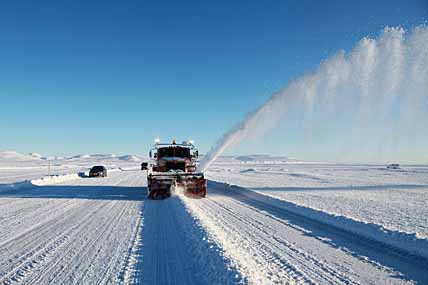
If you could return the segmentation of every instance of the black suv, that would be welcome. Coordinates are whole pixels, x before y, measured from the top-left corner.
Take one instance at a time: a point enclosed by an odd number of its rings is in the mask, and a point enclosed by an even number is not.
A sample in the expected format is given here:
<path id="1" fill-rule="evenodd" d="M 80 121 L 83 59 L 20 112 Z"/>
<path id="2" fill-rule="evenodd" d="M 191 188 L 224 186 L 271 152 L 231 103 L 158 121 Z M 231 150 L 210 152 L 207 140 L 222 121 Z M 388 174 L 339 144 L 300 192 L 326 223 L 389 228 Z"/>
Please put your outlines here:
<path id="1" fill-rule="evenodd" d="M 89 173 L 89 177 L 106 177 L 107 175 L 107 169 L 103 166 L 94 166 L 90 169 Z"/>
<path id="2" fill-rule="evenodd" d="M 142 164 L 141 162 L 141 170 L 147 170 L 148 168 L 148 163 L 147 162 L 143 162 Z"/>

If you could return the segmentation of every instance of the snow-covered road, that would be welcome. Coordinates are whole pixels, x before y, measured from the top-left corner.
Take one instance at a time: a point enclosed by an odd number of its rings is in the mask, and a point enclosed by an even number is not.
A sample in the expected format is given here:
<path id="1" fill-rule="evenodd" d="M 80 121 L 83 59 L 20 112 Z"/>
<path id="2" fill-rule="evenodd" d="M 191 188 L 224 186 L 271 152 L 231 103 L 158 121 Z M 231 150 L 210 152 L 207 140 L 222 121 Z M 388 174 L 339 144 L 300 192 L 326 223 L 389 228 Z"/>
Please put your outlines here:
<path id="1" fill-rule="evenodd" d="M 280 284 L 296 282 L 306 284 L 403 284 L 417 282 L 425 285 L 428 281 L 428 264 L 426 260 L 403 253 L 379 243 L 355 235 L 291 212 L 282 207 L 279 200 L 272 202 L 270 198 L 255 192 L 234 187 L 211 181 L 209 185 L 209 194 L 206 199 L 199 201 L 184 199 L 195 216 L 200 218 L 200 222 L 213 236 L 212 238 L 222 246 L 226 255 L 232 259 L 243 274 L 252 284 Z"/>
<path id="2" fill-rule="evenodd" d="M 85 178 L 76 179 L 52 185 L 25 188 L 12 192 L 3 192 L 0 196 L 0 284 L 80 284 L 131 283 L 158 284 L 283 284 L 292 283 L 315 284 L 391 284 L 428 283 L 428 264 L 425 259 L 409 255 L 389 247 L 292 212 L 281 206 L 281 200 L 271 204 L 272 199 L 256 192 L 209 181 L 207 199 L 191 199 L 176 195 L 167 200 L 157 201 L 146 200 L 146 178 L 142 171 L 119 171 L 110 173 L 108 178 L 93 179 Z"/>
<path id="3" fill-rule="evenodd" d="M 40 284 L 55 283 L 59 284 L 80 283 L 93 283 L 94 279 L 102 283 L 116 283 L 126 268 L 126 257 L 138 227 L 141 209 L 143 204 L 141 186 L 145 180 L 138 176 L 131 176 L 113 175 L 105 179 L 81 179 L 62 184 L 25 189 L 16 193 L 3 195 L 0 200 L 0 283 L 17 283 Z"/>
<path id="4" fill-rule="evenodd" d="M 12 192 L 7 192 L 0 195 L 0 284 L 76 284 L 133 283 L 156 284 L 234 284 L 243 278 L 234 270 L 230 262 L 223 257 L 217 245 L 209 240 L 204 229 L 199 226 L 188 212 L 181 200 L 176 196 L 164 201 L 146 201 L 146 177 L 142 171 L 120 171 L 110 173 L 108 178 L 83 178 L 52 185 L 27 188 Z"/>

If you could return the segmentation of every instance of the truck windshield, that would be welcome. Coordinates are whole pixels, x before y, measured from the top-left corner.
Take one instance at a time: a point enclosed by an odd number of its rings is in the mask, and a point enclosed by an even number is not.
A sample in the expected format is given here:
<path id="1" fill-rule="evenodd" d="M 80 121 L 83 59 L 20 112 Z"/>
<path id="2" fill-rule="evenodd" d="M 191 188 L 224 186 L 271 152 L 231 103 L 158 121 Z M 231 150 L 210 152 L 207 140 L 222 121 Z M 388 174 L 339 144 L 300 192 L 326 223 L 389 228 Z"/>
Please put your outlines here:
<path id="1" fill-rule="evenodd" d="M 158 158 L 167 157 L 173 157 L 190 158 L 190 150 L 189 148 L 181 147 L 166 147 L 164 148 L 160 148 L 157 150 L 157 154 Z"/>

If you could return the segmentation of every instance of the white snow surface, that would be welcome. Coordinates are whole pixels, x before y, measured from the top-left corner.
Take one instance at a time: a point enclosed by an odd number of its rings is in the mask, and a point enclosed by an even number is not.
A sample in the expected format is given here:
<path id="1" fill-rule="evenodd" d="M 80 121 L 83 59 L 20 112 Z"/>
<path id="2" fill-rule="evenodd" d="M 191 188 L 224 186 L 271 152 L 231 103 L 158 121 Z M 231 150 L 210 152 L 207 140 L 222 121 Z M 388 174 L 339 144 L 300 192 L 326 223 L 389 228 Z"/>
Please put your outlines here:
<path id="1" fill-rule="evenodd" d="M 206 174 L 210 179 L 240 186 L 270 197 L 287 202 L 290 209 L 300 213 L 313 216 L 321 221 L 379 240 L 404 249 L 409 249 L 413 253 L 428 257 L 428 166 L 404 166 L 399 170 L 388 170 L 385 166 L 361 165 L 312 164 L 278 164 L 274 165 L 241 163 L 234 162 L 226 165 L 221 163 L 213 166 Z M 383 237 L 381 233 L 389 233 L 388 237 Z M 413 248 L 409 248 L 411 243 Z"/>
<path id="2" fill-rule="evenodd" d="M 91 158 L 56 161 L 55 175 L 43 178 L 44 160 L 0 164 L 0 249 L 0 284 L 271 284 L 424 284 L 428 283 L 426 250 L 427 166 L 404 166 L 398 171 L 387 170 L 380 166 L 317 164 L 265 158 L 257 160 L 222 158 L 205 173 L 209 180 L 207 197 L 202 199 L 190 199 L 177 192 L 169 199 L 158 201 L 147 200 L 146 178 L 145 171 L 138 170 L 139 162 L 123 161 L 115 157 Z M 109 162 L 108 178 L 87 178 L 75 174 L 101 162 Z M 12 169 L 22 177 L 9 178 Z"/>
<path id="3" fill-rule="evenodd" d="M 25 180 L 37 179 L 49 175 L 58 175 L 72 173 L 83 172 L 88 171 L 93 165 L 105 165 L 107 169 L 126 168 L 132 168 L 139 167 L 138 162 L 147 161 L 147 158 L 139 155 L 129 155 L 117 156 L 114 154 L 89 154 L 70 156 L 66 158 L 56 156 L 39 158 L 43 155 L 37 154 L 24 155 L 13 151 L 0 152 L 0 184 L 8 184 L 18 182 Z"/>
<path id="4" fill-rule="evenodd" d="M 0 284 L 88 284 L 101 283 L 188 284 L 236 284 L 241 280 L 240 274 L 234 270 L 231 262 L 224 258 L 219 247 L 208 239 L 205 230 L 197 224 L 177 195 L 165 201 L 149 201 L 145 199 L 147 194 L 146 177 L 142 171 L 114 171 L 106 178 L 82 178 L 71 175 L 61 176 L 56 179 L 37 180 L 39 186 L 33 185 L 3 193 L 0 197 Z"/>

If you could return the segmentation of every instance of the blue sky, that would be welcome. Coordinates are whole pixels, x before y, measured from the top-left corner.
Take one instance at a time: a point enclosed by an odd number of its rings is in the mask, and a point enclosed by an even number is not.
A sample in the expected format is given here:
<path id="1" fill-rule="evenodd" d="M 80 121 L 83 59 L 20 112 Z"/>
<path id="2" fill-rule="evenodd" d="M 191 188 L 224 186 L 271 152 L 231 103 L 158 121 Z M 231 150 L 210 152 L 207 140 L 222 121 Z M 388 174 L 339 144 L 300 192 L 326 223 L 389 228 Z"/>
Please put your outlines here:
<path id="1" fill-rule="evenodd" d="M 50 154 L 97 153 L 145 153 L 156 136 L 167 139 L 193 138 L 204 153 L 228 129 L 294 78 L 316 68 L 322 60 L 342 49 L 350 50 L 361 37 L 378 35 L 383 27 L 400 25 L 409 28 L 425 22 L 428 17 L 428 4 L 427 0 L 413 1 L 297 1 L 290 1 L 119 1 L 8 1 L 0 5 L 0 150 L 4 149 Z M 251 148 L 243 146 L 241 152 L 266 153 L 262 145 L 254 144 Z M 295 154 L 299 155 L 299 149 L 295 146 Z"/>

